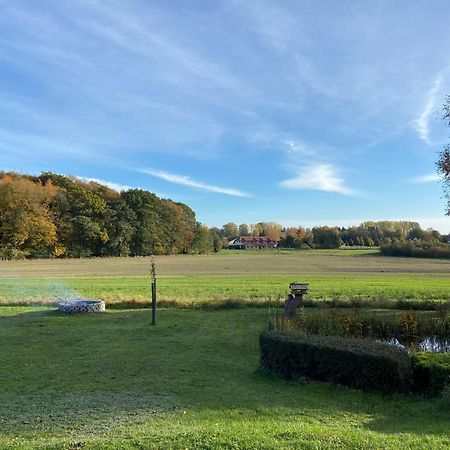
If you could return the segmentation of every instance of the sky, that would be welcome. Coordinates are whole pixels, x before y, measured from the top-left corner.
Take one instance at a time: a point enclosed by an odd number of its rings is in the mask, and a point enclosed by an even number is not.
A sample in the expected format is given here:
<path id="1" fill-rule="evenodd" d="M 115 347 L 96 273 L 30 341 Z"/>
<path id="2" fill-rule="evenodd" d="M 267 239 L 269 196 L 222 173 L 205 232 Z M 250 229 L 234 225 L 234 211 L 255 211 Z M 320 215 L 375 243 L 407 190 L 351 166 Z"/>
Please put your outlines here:
<path id="1" fill-rule="evenodd" d="M 450 7 L 448 0 L 420 1 L 368 1 L 163 0 L 70 0 L 0 0 L 0 169 L 31 173 L 49 171 L 98 180 L 118 189 L 141 188 L 189 205 L 206 226 L 219 226 L 227 222 L 248 223 L 271 220 L 286 226 L 353 225 L 366 220 L 416 220 L 423 226 L 450 233 L 450 218 L 446 215 L 442 187 L 435 168 L 438 152 L 450 139 L 450 130 L 440 118 L 443 103 L 450 92 Z"/>

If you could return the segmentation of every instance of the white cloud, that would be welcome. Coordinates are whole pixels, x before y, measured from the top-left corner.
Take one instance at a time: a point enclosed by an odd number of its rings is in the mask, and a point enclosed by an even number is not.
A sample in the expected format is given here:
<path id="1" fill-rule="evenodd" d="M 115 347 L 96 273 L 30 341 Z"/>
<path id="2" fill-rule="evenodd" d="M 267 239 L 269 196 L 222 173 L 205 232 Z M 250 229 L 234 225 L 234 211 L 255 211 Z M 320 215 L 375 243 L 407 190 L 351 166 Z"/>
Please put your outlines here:
<path id="1" fill-rule="evenodd" d="M 212 192 L 219 193 L 232 196 L 243 197 L 251 197 L 251 195 L 238 189 L 222 187 L 217 186 L 208 184 L 198 181 L 196 181 L 187 176 L 174 174 L 164 171 L 148 169 L 143 169 L 138 171 L 140 172 L 151 175 L 169 182 L 172 183 L 182 185 Z"/>
<path id="2" fill-rule="evenodd" d="M 284 141 L 284 145 L 285 145 L 287 149 L 286 151 L 288 155 L 292 156 L 296 155 L 297 156 L 305 156 L 316 157 L 318 152 L 307 145 L 303 142 L 297 140 L 293 140 L 289 139 Z"/>
<path id="3" fill-rule="evenodd" d="M 432 174 L 427 174 L 415 177 L 408 180 L 411 183 L 415 183 L 419 184 L 426 183 L 436 182 L 441 180 L 441 177 L 436 173 L 430 173 Z"/>
<path id="4" fill-rule="evenodd" d="M 331 164 L 316 164 L 300 168 L 297 176 L 293 178 L 282 181 L 280 184 L 283 188 L 294 190 L 302 190 L 307 189 L 324 191 L 329 192 L 333 192 L 349 196 L 357 196 L 361 193 L 346 186 L 344 179 L 340 177 L 336 168 Z"/>
<path id="5" fill-rule="evenodd" d="M 426 103 L 424 108 L 420 114 L 414 122 L 415 128 L 421 140 L 422 140 L 428 144 L 430 144 L 429 133 L 429 127 L 428 123 L 431 115 L 435 106 L 436 98 L 438 91 L 442 82 L 442 77 L 438 76 L 435 80 L 432 87 L 429 92 L 427 98 Z"/>
<path id="6" fill-rule="evenodd" d="M 133 189 L 133 187 L 126 185 L 119 184 L 117 183 L 104 180 L 95 178 L 90 178 L 78 176 L 75 177 L 83 181 L 89 182 L 93 182 L 104 185 L 114 190 L 119 192 L 128 190 Z"/>

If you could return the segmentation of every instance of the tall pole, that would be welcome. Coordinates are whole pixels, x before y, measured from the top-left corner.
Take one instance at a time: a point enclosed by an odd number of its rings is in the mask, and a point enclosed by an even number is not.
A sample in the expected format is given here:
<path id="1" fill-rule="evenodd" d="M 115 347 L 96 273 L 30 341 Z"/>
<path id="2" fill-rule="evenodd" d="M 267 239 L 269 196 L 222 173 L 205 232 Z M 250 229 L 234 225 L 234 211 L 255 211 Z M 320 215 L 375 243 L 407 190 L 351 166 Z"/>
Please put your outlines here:
<path id="1" fill-rule="evenodd" d="M 156 271 L 154 258 L 152 256 L 151 265 L 151 283 L 152 305 L 152 325 L 156 325 L 156 310 L 157 306 L 156 302 L 157 298 L 156 291 L 157 293 L 156 276 Z"/>

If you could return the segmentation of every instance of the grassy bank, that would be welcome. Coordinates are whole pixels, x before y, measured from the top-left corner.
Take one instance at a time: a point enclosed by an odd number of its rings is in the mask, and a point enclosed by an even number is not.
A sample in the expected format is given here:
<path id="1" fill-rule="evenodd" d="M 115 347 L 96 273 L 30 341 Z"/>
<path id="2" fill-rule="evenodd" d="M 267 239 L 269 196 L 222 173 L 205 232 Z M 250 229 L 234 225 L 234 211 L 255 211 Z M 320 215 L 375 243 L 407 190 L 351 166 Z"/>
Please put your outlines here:
<path id="1" fill-rule="evenodd" d="M 0 377 L 2 381 L 0 396 L 0 447 L 20 449 L 106 448 L 135 449 L 155 448 L 312 449 L 444 449 L 450 446 L 448 427 L 450 421 L 449 408 L 442 401 L 399 396 L 390 398 L 329 385 L 305 382 L 288 383 L 263 376 L 258 371 L 258 335 L 267 324 L 267 311 L 251 309 L 211 312 L 203 311 L 161 310 L 157 327 L 149 327 L 150 316 L 147 310 L 115 311 L 99 316 L 62 316 L 45 308 L 4 308 L 0 309 Z"/>
<path id="2" fill-rule="evenodd" d="M 140 304 L 148 303 L 150 294 L 149 287 L 149 277 L 144 276 L 134 277 L 84 277 L 47 278 L 14 278 L 4 277 L 0 278 L 0 301 L 4 304 L 13 304 L 52 303 L 59 297 L 82 296 L 107 300 L 109 304 L 118 304 L 128 301 L 134 301 Z M 358 299 L 362 302 L 376 300 L 450 301 L 450 277 L 416 275 L 397 275 L 387 274 L 383 276 L 353 275 L 328 275 L 311 275 L 305 278 L 310 284 L 310 293 L 308 298 L 312 300 L 326 300 L 337 299 L 345 301 Z M 160 300 L 183 306 L 229 300 L 239 300 L 247 304 L 264 304 L 283 300 L 289 292 L 289 283 L 294 280 L 291 276 L 203 276 L 190 275 L 177 277 L 160 277 L 158 281 L 158 296 Z"/>
<path id="3" fill-rule="evenodd" d="M 450 261 L 406 258 L 388 258 L 371 254 L 364 250 L 325 251 L 231 252 L 215 255 L 185 255 L 156 257 L 159 280 L 158 285 L 159 298 L 168 302 L 183 304 L 230 300 L 239 300 L 252 304 L 286 298 L 290 281 L 299 280 L 310 282 L 310 299 L 331 299 L 350 300 L 355 299 L 437 301 L 450 301 Z M 112 303 L 122 303 L 128 301 L 146 302 L 149 297 L 149 258 L 108 258 L 106 259 L 22 261 L 0 261 L 0 302 L 4 304 L 42 302 L 52 302 L 59 296 L 79 295 L 104 299 Z"/>

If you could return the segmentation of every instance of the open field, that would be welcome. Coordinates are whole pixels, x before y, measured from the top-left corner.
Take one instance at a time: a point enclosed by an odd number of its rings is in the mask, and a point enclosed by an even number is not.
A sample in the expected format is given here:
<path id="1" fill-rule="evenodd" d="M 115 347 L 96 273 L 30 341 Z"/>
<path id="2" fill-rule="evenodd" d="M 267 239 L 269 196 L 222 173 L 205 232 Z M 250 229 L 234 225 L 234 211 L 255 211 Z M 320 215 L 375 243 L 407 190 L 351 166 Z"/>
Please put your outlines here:
<path id="1" fill-rule="evenodd" d="M 0 448 L 21 449 L 145 449 L 149 448 L 250 449 L 426 449 L 448 449 L 450 445 L 449 427 L 450 415 L 448 405 L 443 400 L 401 396 L 387 398 L 375 393 L 366 393 L 329 385 L 305 382 L 289 383 L 267 377 L 258 372 L 258 334 L 267 324 L 267 312 L 259 309 L 230 310 L 226 311 L 161 310 L 157 327 L 149 327 L 149 310 L 113 311 L 100 316 L 62 316 L 46 308 L 4 307 L 0 309 L 0 377 L 2 384 L 0 395 Z"/>
<path id="2" fill-rule="evenodd" d="M 160 256 L 156 258 L 157 270 L 159 278 L 158 289 L 159 299 L 180 304 L 186 304 L 228 300 L 240 300 L 256 304 L 286 298 L 289 282 L 296 280 L 310 282 L 310 299 L 369 299 L 450 301 L 450 261 L 446 260 L 383 257 L 366 250 L 338 250 L 330 251 L 226 252 L 216 255 L 192 255 Z M 84 296 L 104 299 L 112 303 L 131 301 L 145 302 L 149 296 L 149 258 L 106 258 L 102 259 L 18 261 L 0 261 L 0 301 L 4 304 L 42 302 L 53 302 L 59 296 L 72 296 L 78 293 Z"/>

